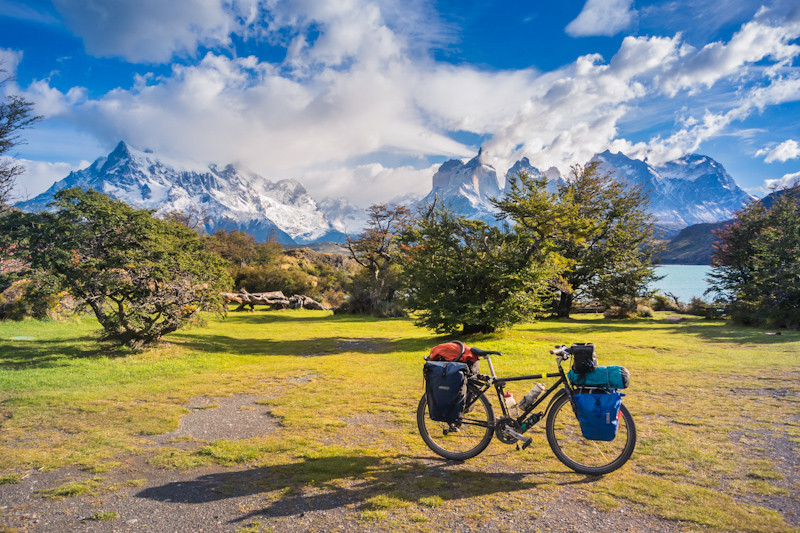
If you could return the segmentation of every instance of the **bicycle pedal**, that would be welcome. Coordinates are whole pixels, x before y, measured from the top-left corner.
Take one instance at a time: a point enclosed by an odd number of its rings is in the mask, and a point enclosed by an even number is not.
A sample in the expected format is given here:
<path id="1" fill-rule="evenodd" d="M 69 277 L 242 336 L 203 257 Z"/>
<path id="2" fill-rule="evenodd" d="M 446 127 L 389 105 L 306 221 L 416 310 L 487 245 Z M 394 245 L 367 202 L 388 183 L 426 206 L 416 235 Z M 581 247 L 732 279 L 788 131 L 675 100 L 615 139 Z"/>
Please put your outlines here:
<path id="1" fill-rule="evenodd" d="M 520 451 L 521 449 L 520 445 L 517 442 L 516 447 L 516 451 Z"/>
<path id="2" fill-rule="evenodd" d="M 523 450 L 527 448 L 532 442 L 532 440 L 531 438 L 527 438 L 521 448 Z M 519 450 L 519 443 L 517 446 Z"/>

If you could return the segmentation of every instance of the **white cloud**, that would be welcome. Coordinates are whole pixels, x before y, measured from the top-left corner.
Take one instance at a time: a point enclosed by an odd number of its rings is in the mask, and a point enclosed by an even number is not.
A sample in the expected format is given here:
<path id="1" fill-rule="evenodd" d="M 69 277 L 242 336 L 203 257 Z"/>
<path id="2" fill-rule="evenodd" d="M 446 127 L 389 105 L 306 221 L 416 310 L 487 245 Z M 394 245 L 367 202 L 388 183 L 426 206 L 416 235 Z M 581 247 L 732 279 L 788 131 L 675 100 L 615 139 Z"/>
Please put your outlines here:
<path id="1" fill-rule="evenodd" d="M 788 139 L 782 143 L 772 148 L 768 149 L 766 148 L 758 150 L 755 154 L 757 156 L 765 156 L 765 162 L 770 163 L 777 161 L 783 162 L 800 157 L 800 145 L 792 139 Z"/>
<path id="2" fill-rule="evenodd" d="M 22 52 L 14 50 L 0 48 L 0 69 L 5 71 L 4 75 L 13 77 L 16 74 L 18 65 L 22 58 Z"/>
<path id="3" fill-rule="evenodd" d="M 770 192 L 771 191 L 794 186 L 800 184 L 800 172 L 787 174 L 778 179 L 767 179 L 764 183 L 766 191 Z"/>
<path id="4" fill-rule="evenodd" d="M 26 168 L 23 174 L 17 177 L 14 188 L 11 193 L 13 201 L 29 199 L 43 192 L 50 187 L 53 183 L 66 177 L 70 172 L 85 168 L 90 164 L 88 161 L 82 161 L 75 165 L 63 162 L 53 162 L 35 161 L 23 159 L 18 159 L 14 161 Z"/>
<path id="5" fill-rule="evenodd" d="M 70 29 L 83 40 L 88 53 L 98 56 L 118 56 L 133 62 L 152 63 L 166 62 L 176 53 L 193 54 L 199 45 L 223 45 L 229 43 L 231 31 L 242 31 L 245 22 L 252 20 L 251 15 L 257 4 L 257 0 L 188 0 L 174 1 L 150 0 L 99 2 L 88 2 L 84 0 L 54 0 L 54 5 Z"/>
<path id="6" fill-rule="evenodd" d="M 778 66 L 789 65 L 794 58 L 800 55 L 800 46 L 791 43 L 800 35 L 800 9 L 786 16 L 773 10 L 761 9 L 753 21 L 744 24 L 727 43 L 713 42 L 698 50 L 686 50 L 680 61 L 672 64 L 670 69 L 660 77 L 661 89 L 671 96 L 682 90 L 688 89 L 691 93 L 710 87 L 723 78 L 735 75 L 742 76 L 746 73 L 747 67 L 759 61 L 769 58 Z"/>
<path id="7" fill-rule="evenodd" d="M 346 197 L 355 204 L 365 206 L 410 194 L 426 195 L 430 190 L 432 177 L 439 165 L 419 169 L 408 166 L 390 168 L 376 164 L 359 165 L 354 168 L 343 166 L 337 168 L 305 172 L 298 179 L 307 186 L 316 198 L 343 196 L 343 191 L 347 191 Z"/>
<path id="8" fill-rule="evenodd" d="M 569 23 L 565 29 L 566 33 L 574 37 L 593 36 L 612 36 L 631 26 L 635 21 L 637 15 L 636 10 L 631 9 L 632 0 L 587 0 L 578 17 Z"/>
<path id="9" fill-rule="evenodd" d="M 381 201 L 411 189 L 423 192 L 430 186 L 431 168 L 389 167 L 378 164 L 355 166 L 353 161 L 382 161 L 379 154 L 468 157 L 474 155 L 474 148 L 452 140 L 451 132 L 463 131 L 490 137 L 483 149 L 501 173 L 523 155 L 540 168 L 555 166 L 565 171 L 571 164 L 584 162 L 607 147 L 656 161 L 676 158 L 768 106 L 800 99 L 800 75 L 790 62 L 800 54 L 800 47 L 791 43 L 800 33 L 796 15 L 763 10 L 729 40 L 697 49 L 686 44 L 680 34 L 670 37 L 626 37 L 610 61 L 594 53 L 554 71 L 545 73 L 530 69 L 499 71 L 440 63 L 426 53 L 425 20 L 397 16 L 399 1 L 350 0 L 342 3 L 311 0 L 214 3 L 208 0 L 191 16 L 182 12 L 169 39 L 156 38 L 144 48 L 135 48 L 135 28 L 157 12 L 150 1 L 141 4 L 141 12 L 117 40 L 97 29 L 98 52 L 151 61 L 182 51 L 191 53 L 199 43 L 224 43 L 229 31 L 250 32 L 287 50 L 286 60 L 278 65 L 250 57 L 229 58 L 219 49 L 190 64 L 174 65 L 170 74 L 139 76 L 131 88 L 119 88 L 94 98 L 78 87 L 62 93 L 46 80 L 34 81 L 25 93 L 45 116 L 62 118 L 108 142 L 121 139 L 170 157 L 202 163 L 239 161 L 270 178 L 295 177 L 320 195 L 348 195 L 361 202 Z M 656 96 L 673 107 L 677 98 L 689 109 L 713 86 L 726 97 L 695 113 L 684 110 L 671 135 L 635 143 L 618 136 L 619 121 L 635 113 L 639 104 Z M 93 5 L 59 0 L 81 14 Z M 225 14 L 219 20 L 202 22 L 217 7 Z M 128 12 L 117 3 L 109 9 L 116 17 Z M 433 28 L 429 40 L 447 39 Z M 631 2 L 621 4 L 629 12 Z"/>

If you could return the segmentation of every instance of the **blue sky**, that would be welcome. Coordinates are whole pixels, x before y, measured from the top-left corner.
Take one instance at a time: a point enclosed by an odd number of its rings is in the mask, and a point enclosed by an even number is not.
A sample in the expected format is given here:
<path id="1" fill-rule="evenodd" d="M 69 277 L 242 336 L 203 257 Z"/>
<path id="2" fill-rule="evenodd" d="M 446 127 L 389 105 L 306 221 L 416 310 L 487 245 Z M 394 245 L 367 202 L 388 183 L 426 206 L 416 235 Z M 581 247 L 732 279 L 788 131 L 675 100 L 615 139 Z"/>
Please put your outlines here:
<path id="1" fill-rule="evenodd" d="M 562 172 L 607 148 L 659 164 L 693 151 L 718 159 L 741 186 L 758 196 L 777 183 L 787 183 L 800 176 L 800 8 L 795 0 L 672 0 L 668 1 L 598 0 L 555 2 L 505 0 L 500 2 L 453 0 L 184 0 L 176 3 L 159 0 L 0 0 L 0 62 L 16 78 L 0 90 L 25 95 L 46 118 L 27 134 L 16 155 L 29 168 L 16 191 L 21 196 L 34 195 L 70 172 L 109 152 L 119 140 L 170 158 L 197 164 L 237 162 L 272 179 L 297 178 L 316 196 L 345 196 L 365 206 L 409 192 L 426 193 L 437 165 L 449 158 L 470 158 L 481 148 L 501 174 L 523 155 L 542 170 L 556 165 Z"/>

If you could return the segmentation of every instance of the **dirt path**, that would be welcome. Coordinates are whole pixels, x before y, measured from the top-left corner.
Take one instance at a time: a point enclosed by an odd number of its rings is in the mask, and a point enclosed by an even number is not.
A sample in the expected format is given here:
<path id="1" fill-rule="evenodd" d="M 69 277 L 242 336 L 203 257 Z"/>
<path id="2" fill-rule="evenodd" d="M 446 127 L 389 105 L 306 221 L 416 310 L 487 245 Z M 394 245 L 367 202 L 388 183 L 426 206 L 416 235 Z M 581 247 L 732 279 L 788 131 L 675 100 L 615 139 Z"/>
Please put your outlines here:
<path id="1" fill-rule="evenodd" d="M 247 467 L 206 466 L 184 471 L 157 468 L 148 463 L 144 455 L 129 458 L 121 467 L 95 477 L 76 469 L 31 473 L 18 483 L 0 485 L 0 532 L 143 531 L 171 532 L 260 531 L 291 532 L 324 531 L 570 531 L 574 532 L 611 531 L 680 531 L 681 525 L 644 514 L 643 510 L 627 504 L 605 513 L 586 504 L 579 484 L 587 480 L 582 475 L 560 486 L 538 481 L 537 471 L 480 473 L 482 482 L 458 487 L 452 482 L 463 474 L 463 466 L 426 457 L 414 457 L 388 462 L 384 458 L 361 454 L 352 456 L 325 458 L 300 464 Z M 192 411 L 182 419 L 178 430 L 152 439 L 153 449 L 165 443 L 244 439 L 275 431 L 280 426 L 257 396 L 242 395 L 222 398 L 195 398 L 187 407 Z M 78 480 L 94 480 L 83 495 L 48 499 L 39 492 Z M 384 501 L 375 495 L 414 490 L 416 501 Z M 373 424 L 373 417 L 367 416 L 347 420 L 356 436 Z M 339 468 L 344 460 L 349 468 L 363 466 L 366 476 L 329 474 Z M 315 472 L 318 477 L 303 483 L 292 482 L 298 471 Z M 275 491 L 284 479 L 285 489 Z"/>

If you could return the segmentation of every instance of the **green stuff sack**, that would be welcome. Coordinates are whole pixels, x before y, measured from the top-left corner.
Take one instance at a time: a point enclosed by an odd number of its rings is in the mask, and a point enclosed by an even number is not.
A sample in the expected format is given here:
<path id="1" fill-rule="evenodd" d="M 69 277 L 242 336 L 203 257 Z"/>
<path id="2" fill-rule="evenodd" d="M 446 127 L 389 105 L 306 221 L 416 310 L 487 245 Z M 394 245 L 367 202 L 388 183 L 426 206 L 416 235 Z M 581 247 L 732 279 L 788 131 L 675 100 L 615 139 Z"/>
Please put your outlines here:
<path id="1" fill-rule="evenodd" d="M 608 389 L 624 389 L 628 387 L 630 383 L 630 373 L 625 367 L 613 365 L 612 366 L 598 367 L 590 372 L 582 373 L 578 373 L 571 369 L 568 373 L 568 377 L 571 383 L 577 386 L 594 387 Z"/>

